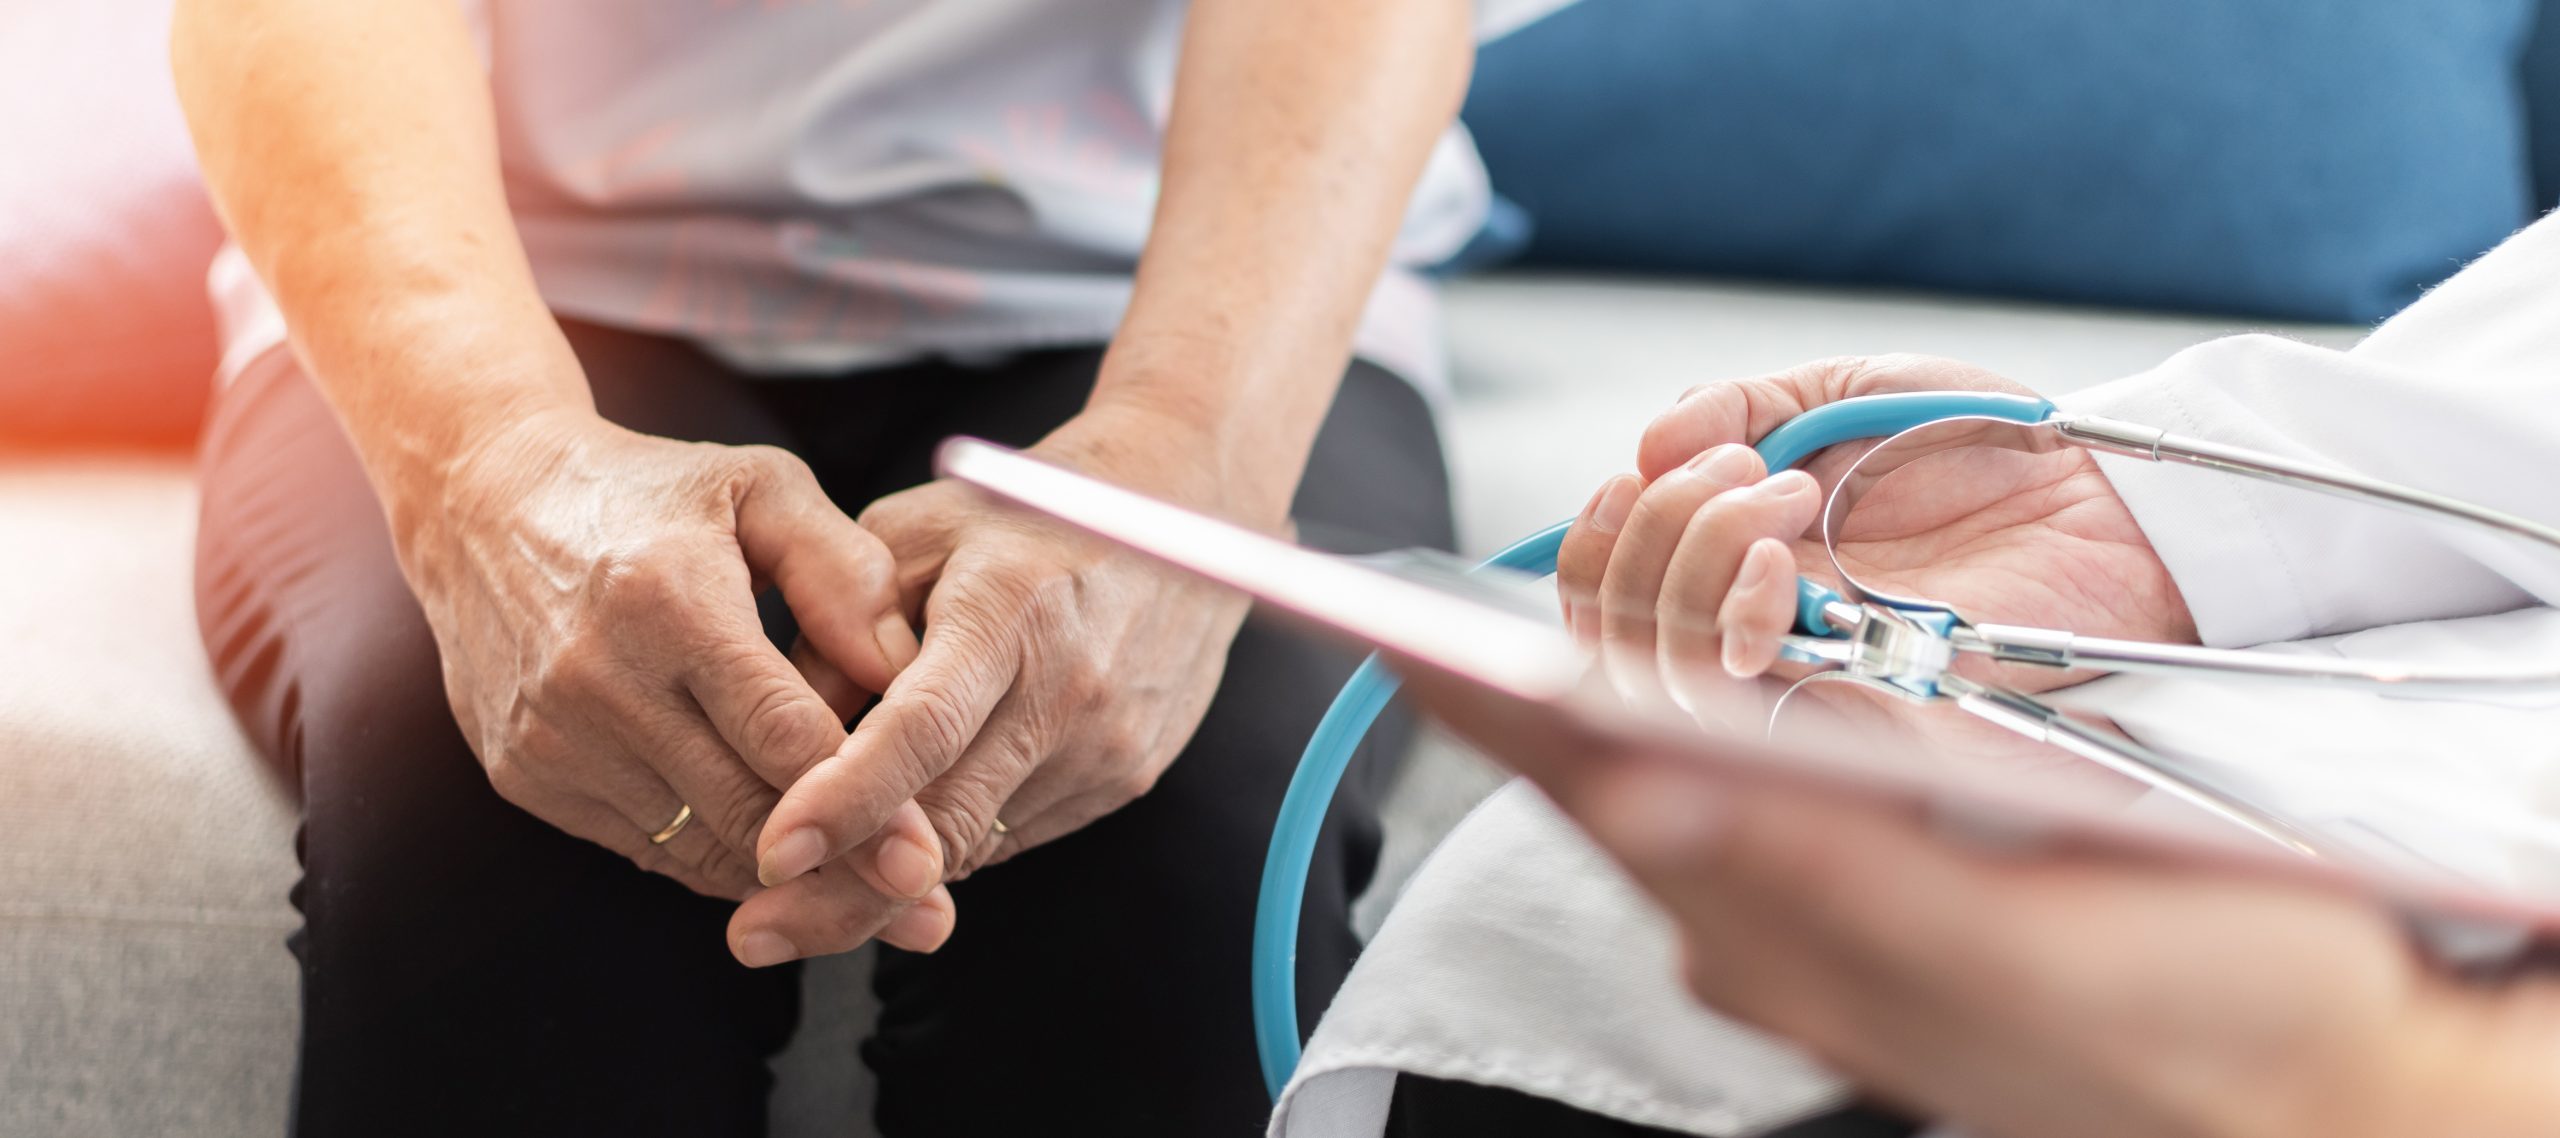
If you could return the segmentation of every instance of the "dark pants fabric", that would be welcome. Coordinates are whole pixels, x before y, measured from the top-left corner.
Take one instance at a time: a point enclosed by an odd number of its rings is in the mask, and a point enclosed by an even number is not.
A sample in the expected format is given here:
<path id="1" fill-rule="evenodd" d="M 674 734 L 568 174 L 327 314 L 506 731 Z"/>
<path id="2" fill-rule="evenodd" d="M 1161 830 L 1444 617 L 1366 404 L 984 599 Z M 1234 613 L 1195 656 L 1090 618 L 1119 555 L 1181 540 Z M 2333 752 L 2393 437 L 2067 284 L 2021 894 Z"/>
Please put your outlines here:
<path id="1" fill-rule="evenodd" d="M 1383 1138 L 1485 1138 L 1489 1136 L 1536 1136 L 1540 1138 L 1680 1138 L 1680 1132 L 1651 1127 L 1596 1114 L 1506 1088 L 1405 1074 L 1397 1077 Z M 1758 1138 L 1913 1138 L 1921 1126 L 1884 1110 L 1855 1104 L 1767 1132 Z"/>
<path id="2" fill-rule="evenodd" d="M 433 638 L 396 567 L 383 519 L 346 440 L 314 387 L 285 353 L 273 353 L 217 397 L 204 445 L 197 583 L 201 629 L 220 681 L 245 728 L 302 800 L 299 958 L 305 1006 L 293 1129 L 303 1136 L 578 1134 L 704 1138 L 762 1132 L 770 1055 L 788 1039 L 798 1016 L 795 968 L 749 971 L 729 960 L 722 935 L 728 909 L 522 813 L 493 793 L 447 710 Z M 880 1078 L 877 1121 L 888 1135 L 1258 1134 L 1268 1110 L 1251 1049 L 1246 961 L 1255 890 L 1273 817 L 1300 748 L 1354 659 L 1294 635 L 1250 624 L 1232 647 L 1224 686 L 1190 746 L 1148 796 L 1091 827 L 954 886 L 960 918 L 951 941 L 930 957 L 883 950 L 876 981 L 884 1012 L 862 1055 Z M 606 416 L 633 429 L 694 440 L 781 445 L 803 456 L 846 510 L 927 478 L 931 445 L 956 432 L 1025 445 L 1076 411 L 1091 387 L 1099 350 L 1041 352 L 988 368 L 932 363 L 815 380 L 749 380 L 675 341 L 575 326 L 569 331 Z M 1442 456 L 1424 402 L 1393 375 L 1355 364 L 1320 437 L 1295 509 L 1306 541 L 1347 549 L 1449 544 L 1451 526 Z M 1301 997 L 1311 1024 L 1357 953 L 1347 912 L 1374 869 L 1385 761 L 1365 757 L 1345 781 L 1314 866 L 1299 954 Z M 1395 754 L 1390 727 L 1371 750 Z"/>

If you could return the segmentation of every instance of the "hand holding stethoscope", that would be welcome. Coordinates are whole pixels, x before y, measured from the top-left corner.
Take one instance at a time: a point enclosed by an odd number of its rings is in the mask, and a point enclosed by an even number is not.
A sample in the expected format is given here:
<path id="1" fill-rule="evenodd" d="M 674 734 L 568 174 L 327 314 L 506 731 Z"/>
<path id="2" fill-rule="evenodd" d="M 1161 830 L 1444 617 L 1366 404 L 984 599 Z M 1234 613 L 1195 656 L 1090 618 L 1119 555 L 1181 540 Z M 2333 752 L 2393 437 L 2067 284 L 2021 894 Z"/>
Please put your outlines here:
<path id="1" fill-rule="evenodd" d="M 1657 654 L 1669 674 L 1704 667 L 1753 676 L 1780 664 L 1781 641 L 1797 620 L 1800 572 L 1837 589 L 1841 582 L 1819 532 L 1825 489 L 1837 485 L 1862 449 L 1837 447 L 1795 471 L 1771 475 L 1750 444 L 1818 406 L 1888 393 L 1971 391 L 2028 397 L 2023 388 L 1975 366 L 1926 356 L 1820 360 L 1772 376 L 1696 387 L 1648 426 L 1639 450 L 1639 474 L 1613 477 L 1596 492 L 1557 550 L 1558 587 L 1576 635 L 1620 667 Z M 1925 476 L 1885 481 L 1858 502 L 1856 526 L 1837 545 L 1844 569 L 1871 586 L 2013 621 L 2129 639 L 2190 643 L 2197 637 L 2185 600 L 2088 450 L 2064 446 L 2040 453 L 1990 449 L 1945 456 Z M 2065 682 L 2061 672 L 2020 670 L 2003 679 L 2033 691 Z"/>
<path id="2" fill-rule="evenodd" d="M 2096 673 L 2145 672 L 2288 681 L 2424 695 L 2560 690 L 2560 668 L 2455 666 L 2200 647 L 2184 599 L 2091 452 L 2191 466 L 2405 513 L 2560 554 L 2560 528 L 2411 487 L 2128 422 L 2066 414 L 1996 375 L 1948 360 L 1888 357 L 1818 362 L 1767 378 L 1697 388 L 1647 430 L 1639 462 L 1648 478 L 1611 480 L 1574 522 L 1527 536 L 1488 559 L 1484 567 L 1557 576 L 1567 620 L 1598 652 L 1614 686 L 1636 700 L 1658 693 L 1694 712 L 1702 676 L 1786 670 L 1799 693 L 1838 683 L 1916 703 L 1950 705 L 1980 724 L 2088 761 L 2308 858 L 2364 858 L 2189 764 L 2045 702 L 2038 692 Z M 1397 685 L 1375 656 L 1353 676 L 1312 737 L 1282 809 L 1258 902 L 1253 993 L 1266 1080 L 1276 1094 L 1297 1061 L 1294 980 L 1287 963 L 1314 833 L 1351 753 Z M 2444 958 L 2493 966 L 2517 946 L 2513 929 L 2446 926 L 2430 933 Z"/>
<path id="3" fill-rule="evenodd" d="M 2560 529 L 2348 472 L 2098 417 L 2068 416 L 1992 374 L 1945 360 L 1824 361 L 1765 379 L 1697 388 L 1648 430 L 1642 459 L 1652 479 L 1638 491 L 1625 479 L 1607 484 L 1557 545 L 1557 567 L 1568 618 L 1623 688 L 1676 687 L 1714 659 L 1735 675 L 1755 675 L 1783 662 L 1814 667 L 1801 682 L 1838 681 L 1922 703 L 1949 703 L 1977 719 L 2091 761 L 2307 856 L 2324 854 L 2324 839 L 2133 740 L 2057 710 L 2032 694 L 2067 681 L 2073 668 L 2283 680 L 2419 693 L 2458 693 L 2560 687 L 2560 670 L 2426 667 L 2385 660 L 2315 658 L 2194 646 L 2194 623 L 2166 570 L 2093 458 L 2101 450 L 2254 478 L 2560 550 Z"/>

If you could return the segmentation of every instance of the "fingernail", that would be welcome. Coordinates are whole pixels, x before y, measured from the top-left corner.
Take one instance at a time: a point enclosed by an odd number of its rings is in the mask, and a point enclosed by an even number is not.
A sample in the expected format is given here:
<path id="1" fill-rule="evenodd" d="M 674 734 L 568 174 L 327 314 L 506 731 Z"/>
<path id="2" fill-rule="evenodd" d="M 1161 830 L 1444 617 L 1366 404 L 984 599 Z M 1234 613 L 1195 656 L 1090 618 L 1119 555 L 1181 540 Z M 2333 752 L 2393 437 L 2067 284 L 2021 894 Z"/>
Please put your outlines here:
<path id="1" fill-rule="evenodd" d="M 817 867 L 826 857 L 826 840 L 820 832 L 810 827 L 803 827 L 792 831 L 776 842 L 761 860 L 759 867 L 759 880 L 768 887 L 777 886 L 794 879 Z"/>
<path id="2" fill-rule="evenodd" d="M 877 854 L 876 868 L 883 882 L 902 897 L 921 898 L 939 884 L 940 866 L 938 855 L 917 842 L 903 838 L 893 838 L 883 842 Z"/>
<path id="3" fill-rule="evenodd" d="M 1738 679 L 1751 678 L 1746 669 L 1747 656 L 1752 646 L 1747 636 L 1728 631 L 1724 633 L 1721 653 L 1721 664 L 1729 676 Z"/>
<path id="4" fill-rule="evenodd" d="M 891 920 L 879 934 L 882 941 L 913 952 L 928 953 L 938 950 L 947 940 L 954 926 L 954 915 L 948 904 L 947 894 L 940 894 L 907 908 Z"/>
<path id="5" fill-rule="evenodd" d="M 764 968 L 796 959 L 800 953 L 791 941 L 777 933 L 760 930 L 748 933 L 741 937 L 737 950 L 737 959 L 749 968 Z"/>
<path id="6" fill-rule="evenodd" d="M 1773 539 L 1763 539 L 1750 546 L 1746 553 L 1730 591 L 1745 592 L 1758 587 L 1767 579 L 1776 560 Z"/>
<path id="7" fill-rule="evenodd" d="M 1613 478 L 1605 487 L 1591 514 L 1591 526 L 1597 533 L 1616 534 L 1626 522 L 1638 493 L 1637 480 L 1629 476 L 1620 475 Z"/>
<path id="8" fill-rule="evenodd" d="M 882 617 L 875 625 L 875 639 L 885 659 L 894 670 L 901 671 L 913 661 L 919 652 L 918 640 L 902 614 L 892 613 Z"/>
<path id="9" fill-rule="evenodd" d="M 1816 492 L 1819 487 L 1817 480 L 1809 474 L 1799 469 L 1790 469 L 1771 476 L 1759 485 L 1760 492 L 1774 499 L 1787 499 Z"/>
<path id="10" fill-rule="evenodd" d="M 1711 449 L 1693 458 L 1689 465 L 1700 475 L 1726 485 L 1738 485 L 1752 478 L 1756 467 L 1756 457 L 1749 446 L 1728 443 Z"/>

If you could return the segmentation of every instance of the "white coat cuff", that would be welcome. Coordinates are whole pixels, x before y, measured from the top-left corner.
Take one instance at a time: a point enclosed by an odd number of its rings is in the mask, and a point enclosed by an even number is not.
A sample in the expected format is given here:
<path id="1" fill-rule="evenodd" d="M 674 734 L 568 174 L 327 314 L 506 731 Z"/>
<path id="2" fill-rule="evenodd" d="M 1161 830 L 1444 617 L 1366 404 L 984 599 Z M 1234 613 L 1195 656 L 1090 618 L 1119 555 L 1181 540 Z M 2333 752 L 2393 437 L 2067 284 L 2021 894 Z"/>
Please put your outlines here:
<path id="1" fill-rule="evenodd" d="M 2187 602 L 2203 643 L 2213 646 L 2243 646 L 2301 638 L 2317 625 L 2278 527 L 2286 515 L 2281 498 L 2296 491 L 2194 468 L 2100 453 L 2100 466 L 2161 558 Z M 2057 399 L 2065 412 L 2106 416 L 2190 436 L 2282 453 L 2297 449 L 2229 398 L 2218 376 L 2297 364 L 2293 353 L 2319 350 L 2274 337 L 2244 336 L 2210 342 L 2180 353 L 2153 370 Z"/>

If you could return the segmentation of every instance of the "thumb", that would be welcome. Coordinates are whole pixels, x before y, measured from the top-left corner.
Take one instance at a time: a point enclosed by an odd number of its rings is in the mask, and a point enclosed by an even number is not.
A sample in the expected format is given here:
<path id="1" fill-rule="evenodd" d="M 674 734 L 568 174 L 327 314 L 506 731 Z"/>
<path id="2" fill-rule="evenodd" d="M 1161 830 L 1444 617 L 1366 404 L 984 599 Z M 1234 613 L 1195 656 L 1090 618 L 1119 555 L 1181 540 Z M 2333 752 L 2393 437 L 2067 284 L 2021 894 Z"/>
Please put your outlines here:
<path id="1" fill-rule="evenodd" d="M 805 465 L 786 452 L 757 448 L 760 452 L 757 475 L 746 483 L 736 502 L 736 536 L 749 568 L 778 587 L 808 642 L 855 683 L 872 692 L 883 691 L 918 652 L 917 639 L 900 606 L 894 561 L 885 545 L 829 500 Z"/>

